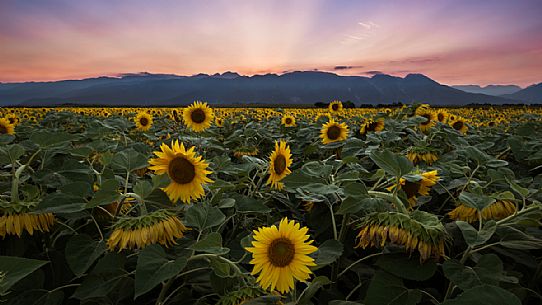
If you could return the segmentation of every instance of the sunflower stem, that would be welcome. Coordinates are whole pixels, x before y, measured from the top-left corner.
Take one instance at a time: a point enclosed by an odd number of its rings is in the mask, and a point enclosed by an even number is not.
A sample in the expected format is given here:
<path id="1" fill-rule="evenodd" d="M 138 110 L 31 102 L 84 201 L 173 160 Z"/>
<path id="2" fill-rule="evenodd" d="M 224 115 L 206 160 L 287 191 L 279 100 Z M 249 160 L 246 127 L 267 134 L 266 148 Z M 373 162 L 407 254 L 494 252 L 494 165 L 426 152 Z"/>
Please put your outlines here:
<path id="1" fill-rule="evenodd" d="M 328 203 L 328 206 L 330 211 L 332 223 L 333 235 L 335 240 L 338 240 L 338 235 L 336 222 L 332 205 L 331 203 Z"/>
<path id="2" fill-rule="evenodd" d="M 11 189 L 11 202 L 14 203 L 18 203 L 20 199 L 19 198 L 19 190 L 18 192 L 19 186 L 20 176 L 21 174 L 27 166 L 28 165 L 22 165 L 15 171 L 12 182 Z M 14 161 L 13 166 L 15 166 L 15 162 Z"/>

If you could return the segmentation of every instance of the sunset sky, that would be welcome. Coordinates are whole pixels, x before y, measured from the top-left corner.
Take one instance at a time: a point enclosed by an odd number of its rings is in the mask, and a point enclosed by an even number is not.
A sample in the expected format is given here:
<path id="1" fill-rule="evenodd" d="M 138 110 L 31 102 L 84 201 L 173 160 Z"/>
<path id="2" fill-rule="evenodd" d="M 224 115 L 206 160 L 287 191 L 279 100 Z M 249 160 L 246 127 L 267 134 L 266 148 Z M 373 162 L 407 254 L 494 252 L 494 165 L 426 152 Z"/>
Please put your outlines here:
<path id="1" fill-rule="evenodd" d="M 444 84 L 514 84 L 525 86 L 542 81 L 542 0 L 478 1 L 473 0 L 359 1 L 282 0 L 268 1 L 258 0 L 134 1 L 94 0 L 90 1 L 0 0 L 0 82 L 36 81 L 83 78 L 132 72 L 171 73 L 185 75 L 234 71 L 246 75 L 315 69 L 339 74 L 368 76 L 379 72 L 402 76 L 411 73 L 422 73 Z"/>

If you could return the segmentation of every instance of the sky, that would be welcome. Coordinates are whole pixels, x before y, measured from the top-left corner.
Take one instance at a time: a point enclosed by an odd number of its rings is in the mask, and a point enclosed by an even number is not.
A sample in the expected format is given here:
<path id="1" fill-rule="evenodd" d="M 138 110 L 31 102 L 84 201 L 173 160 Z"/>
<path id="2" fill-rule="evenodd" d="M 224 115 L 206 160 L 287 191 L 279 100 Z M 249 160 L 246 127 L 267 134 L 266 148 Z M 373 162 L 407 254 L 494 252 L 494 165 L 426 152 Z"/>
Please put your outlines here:
<path id="1" fill-rule="evenodd" d="M 0 82 L 43 81 L 83 78 L 136 72 L 167 73 L 182 75 L 234 71 L 244 75 L 276 73 L 299 70 L 316 70 L 333 72 L 342 75 L 370 76 L 379 73 L 403 76 L 409 73 L 422 73 L 443 84 L 514 84 L 525 86 L 542 81 L 542 0 L 375 0 L 357 1 L 335 0 L 144 0 L 94 0 L 84 1 L 62 0 L 0 0 Z"/>

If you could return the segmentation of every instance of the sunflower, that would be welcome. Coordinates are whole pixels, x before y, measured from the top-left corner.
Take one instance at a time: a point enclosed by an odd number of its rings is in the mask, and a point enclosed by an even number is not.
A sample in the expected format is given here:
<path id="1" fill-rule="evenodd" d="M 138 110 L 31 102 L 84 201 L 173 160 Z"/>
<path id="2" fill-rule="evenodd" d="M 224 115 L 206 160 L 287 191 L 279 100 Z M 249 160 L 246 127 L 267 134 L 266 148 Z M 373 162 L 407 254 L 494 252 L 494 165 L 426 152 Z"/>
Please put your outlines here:
<path id="1" fill-rule="evenodd" d="M 269 165 L 269 169 L 270 175 L 268 179 L 267 184 L 271 184 L 271 187 L 278 189 L 282 189 L 284 185 L 280 181 L 285 177 L 291 173 L 289 167 L 292 163 L 291 153 L 290 148 L 287 143 L 281 140 L 280 143 L 275 141 L 275 149 L 272 153 L 270 157 Z"/>
<path id="2" fill-rule="evenodd" d="M 119 252 L 125 249 L 140 249 L 150 244 L 160 244 L 166 246 L 177 244 L 175 240 L 184 236 L 184 233 L 187 229 L 177 216 L 170 212 L 163 210 L 158 210 L 143 216 L 133 218 L 129 217 L 121 218 L 113 227 L 114 229 L 107 242 L 109 250 L 114 251 L 117 247 Z"/>
<path id="3" fill-rule="evenodd" d="M 512 202 L 508 200 L 501 200 L 493 203 L 487 206 L 481 210 L 481 215 L 477 209 L 461 204 L 453 210 L 448 213 L 449 217 L 454 220 L 459 220 L 466 221 L 472 223 L 479 221 L 480 217 L 484 220 L 500 220 L 509 216 L 516 212 L 516 205 Z"/>
<path id="4" fill-rule="evenodd" d="M 436 115 L 436 117 L 437 121 L 444 124 L 445 123 L 447 122 L 449 116 L 448 112 L 444 109 L 439 109 Z"/>
<path id="5" fill-rule="evenodd" d="M 468 127 L 465 121 L 461 118 L 458 118 L 450 122 L 450 126 L 455 130 L 460 132 L 465 135 L 468 130 Z"/>
<path id="6" fill-rule="evenodd" d="M 223 127 L 224 123 L 224 122 L 223 118 L 219 117 L 216 117 L 215 120 L 215 125 L 218 127 Z"/>
<path id="7" fill-rule="evenodd" d="M 423 161 L 424 162 L 428 165 L 430 165 L 439 159 L 434 149 L 432 149 L 429 147 L 412 147 L 408 150 L 407 154 L 407 158 L 413 162 L 415 164 L 417 164 Z"/>
<path id="8" fill-rule="evenodd" d="M 14 124 L 11 124 L 8 118 L 0 118 L 0 135 L 5 134 L 13 135 L 14 133 Z"/>
<path id="9" fill-rule="evenodd" d="M 388 188 L 390 191 L 397 187 L 405 192 L 411 208 L 416 205 L 417 195 L 425 196 L 429 195 L 430 188 L 437 183 L 440 179 L 437 170 L 426 172 L 420 174 L 420 179 L 414 182 L 407 180 L 404 178 L 400 178 L 399 186 L 396 184 Z"/>
<path id="10" fill-rule="evenodd" d="M 172 182 L 163 189 L 174 203 L 180 199 L 185 203 L 189 203 L 191 199 L 197 199 L 205 195 L 203 185 L 213 181 L 206 176 L 212 172 L 207 170 L 208 164 L 201 156 L 197 157 L 194 151 L 195 147 L 193 146 L 188 150 L 186 150 L 183 143 L 180 144 L 176 139 L 170 147 L 164 143 L 161 146 L 161 151 L 155 151 L 154 154 L 159 157 L 149 160 L 150 165 L 149 169 L 154 170 L 159 175 L 167 173 Z"/>
<path id="11" fill-rule="evenodd" d="M 425 110 L 417 111 L 416 115 L 420 116 L 426 119 L 422 122 L 419 125 L 420 130 L 425 133 L 426 132 L 430 130 L 435 124 L 436 116 L 433 112 L 423 109 Z"/>
<path id="12" fill-rule="evenodd" d="M 384 212 L 369 214 L 363 220 L 357 237 L 358 241 L 355 247 L 365 249 L 368 247 L 384 248 L 387 244 L 394 244 L 404 246 L 406 251 L 410 253 L 414 251 L 418 251 L 422 262 L 432 257 L 437 259 L 444 256 L 444 244 L 446 236 L 445 230 L 442 224 L 435 215 L 421 211 L 414 211 L 410 215 L 394 212 Z"/>
<path id="13" fill-rule="evenodd" d="M 277 290 L 282 293 L 286 293 L 294 288 L 294 280 L 305 281 L 309 278 L 312 271 L 307 267 L 316 266 L 313 258 L 308 255 L 318 250 L 315 246 L 311 245 L 312 240 L 308 241 L 309 237 L 307 227 L 300 227 L 299 223 L 283 218 L 280 222 L 279 227 L 273 225 L 270 227 L 262 227 L 254 231 L 252 246 L 245 249 L 252 254 L 252 260 L 249 262 L 254 265 L 252 275 L 259 274 L 257 281 L 263 289 L 270 290 Z"/>
<path id="14" fill-rule="evenodd" d="M 257 147 L 253 146 L 244 146 L 234 150 L 234 156 L 237 158 L 241 158 L 244 156 L 254 156 L 258 155 L 259 151 Z"/>
<path id="15" fill-rule="evenodd" d="M 135 118 L 135 122 L 137 130 L 142 131 L 147 131 L 151 128 L 153 123 L 153 119 L 151 115 L 146 112 L 142 111 L 143 112 L 139 112 Z"/>
<path id="16" fill-rule="evenodd" d="M 379 132 L 383 130 L 385 125 L 384 120 L 383 118 L 378 118 L 380 119 L 374 120 L 370 119 L 365 121 L 361 126 L 360 131 L 360 135 L 365 135 L 369 132 Z"/>
<path id="17" fill-rule="evenodd" d="M 333 142 L 337 142 L 346 140 L 348 133 L 348 126 L 344 123 L 337 123 L 332 119 L 327 123 L 323 124 L 321 131 L 320 138 L 322 138 L 322 142 L 326 145 Z"/>
<path id="18" fill-rule="evenodd" d="M 330 112 L 334 114 L 341 112 L 343 110 L 343 106 L 341 101 L 335 100 L 336 101 L 332 101 L 328 106 L 329 113 Z"/>
<path id="19" fill-rule="evenodd" d="M 285 126 L 286 127 L 295 127 L 296 125 L 296 120 L 294 116 L 293 115 L 285 114 L 281 119 L 281 124 Z"/>
<path id="20" fill-rule="evenodd" d="M 196 132 L 201 132 L 210 127 L 214 117 L 213 111 L 206 103 L 195 101 L 193 104 L 184 109 L 183 114 L 183 119 L 186 125 L 192 130 Z"/>
<path id="21" fill-rule="evenodd" d="M 49 232 L 55 221 L 55 216 L 51 213 L 32 214 L 30 213 L 8 213 L 0 216 L 0 237 L 4 238 L 7 235 L 16 235 L 21 238 L 23 232 L 25 231 L 32 235 L 36 231 L 45 232 Z"/>

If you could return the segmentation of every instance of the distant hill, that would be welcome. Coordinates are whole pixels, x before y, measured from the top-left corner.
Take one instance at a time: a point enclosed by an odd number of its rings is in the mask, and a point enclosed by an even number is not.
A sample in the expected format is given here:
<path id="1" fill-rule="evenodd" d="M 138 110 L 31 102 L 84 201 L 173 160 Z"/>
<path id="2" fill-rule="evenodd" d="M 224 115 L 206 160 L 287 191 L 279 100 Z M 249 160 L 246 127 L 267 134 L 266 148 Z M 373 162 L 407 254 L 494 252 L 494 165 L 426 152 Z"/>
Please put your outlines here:
<path id="1" fill-rule="evenodd" d="M 233 72 L 212 75 L 202 74 L 191 76 L 183 76 L 164 74 L 136 73 L 126 74 L 116 77 L 102 77 L 79 80 L 69 80 L 52 82 L 0 83 L 0 105 L 40 106 L 68 104 L 90 105 L 95 104 L 110 106 L 121 105 L 184 105 L 196 100 L 203 100 L 215 105 L 226 104 L 312 104 L 318 102 L 328 102 L 335 99 L 352 101 L 356 104 L 381 104 L 422 102 L 437 105 L 460 105 L 474 103 L 490 103 L 494 104 L 517 103 L 514 99 L 507 97 L 498 97 L 481 94 L 469 93 L 441 84 L 421 74 L 410 74 L 403 78 L 382 74 L 378 74 L 372 77 L 352 76 L 340 76 L 332 73 L 313 71 L 297 71 L 280 75 L 274 74 L 243 76 Z"/>
<path id="2" fill-rule="evenodd" d="M 453 88 L 464 91 L 464 92 L 475 93 L 490 95 L 494 96 L 498 96 L 506 94 L 512 94 L 521 90 L 522 88 L 518 86 L 514 85 L 490 85 L 483 87 L 476 85 L 456 85 L 451 87 Z"/>
<path id="3" fill-rule="evenodd" d="M 542 103 L 542 83 L 532 85 L 526 88 L 515 93 L 511 94 L 502 95 L 501 97 L 513 99 L 525 102 L 526 103 Z"/>

